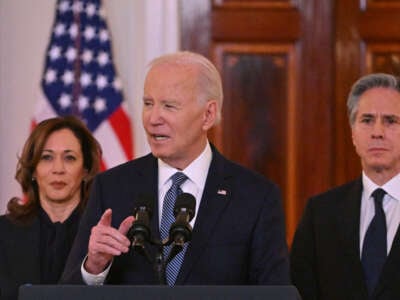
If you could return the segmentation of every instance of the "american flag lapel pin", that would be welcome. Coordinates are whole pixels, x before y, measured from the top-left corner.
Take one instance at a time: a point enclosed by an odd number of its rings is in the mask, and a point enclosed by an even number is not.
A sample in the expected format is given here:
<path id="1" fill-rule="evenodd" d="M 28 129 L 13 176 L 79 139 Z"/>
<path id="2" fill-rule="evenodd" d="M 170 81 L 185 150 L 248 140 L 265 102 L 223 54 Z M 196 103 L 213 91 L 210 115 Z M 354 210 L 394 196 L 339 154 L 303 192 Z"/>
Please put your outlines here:
<path id="1" fill-rule="evenodd" d="M 217 194 L 222 195 L 227 195 L 227 191 L 224 189 L 218 189 Z"/>

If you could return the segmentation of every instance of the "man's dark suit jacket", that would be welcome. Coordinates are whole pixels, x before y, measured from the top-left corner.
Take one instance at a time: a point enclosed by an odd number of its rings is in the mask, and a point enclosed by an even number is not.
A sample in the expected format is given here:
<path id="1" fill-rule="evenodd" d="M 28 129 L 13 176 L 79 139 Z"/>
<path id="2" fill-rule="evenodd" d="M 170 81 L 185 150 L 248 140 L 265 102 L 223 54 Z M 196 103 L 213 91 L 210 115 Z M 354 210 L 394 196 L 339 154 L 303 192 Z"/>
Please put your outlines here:
<path id="1" fill-rule="evenodd" d="M 304 300 L 314 299 L 325 300 L 329 299 L 336 300 L 343 300 L 348 299 L 355 300 L 368 299 L 367 290 L 360 258 L 359 233 L 361 199 L 362 189 L 362 181 L 359 179 L 310 199 L 308 203 L 301 221 L 297 229 L 293 242 L 291 252 L 291 271 L 293 283 L 298 289 Z M 390 252 L 382 272 L 377 286 L 371 299 L 400 299 L 400 236 L 398 231 L 393 242 Z"/>
<path id="2" fill-rule="evenodd" d="M 17 293 L 19 285 L 26 283 L 38 284 L 40 281 L 40 267 L 39 244 L 39 239 L 40 225 L 37 217 L 32 224 L 23 227 L 15 225 L 4 216 L 0 216 L 0 283 L 1 295 L 0 299 L 17 299 Z"/>
<path id="3" fill-rule="evenodd" d="M 289 284 L 289 268 L 287 248 L 285 239 L 284 220 L 279 189 L 263 177 L 223 158 L 213 147 L 213 156 L 201 203 L 193 230 L 192 239 L 187 250 L 176 284 L 209 285 L 258 284 L 274 285 Z M 83 284 L 80 270 L 82 262 L 87 252 L 91 228 L 98 223 L 100 217 L 107 208 L 112 208 L 112 225 L 117 229 L 123 219 L 132 214 L 139 194 L 154 194 L 154 213 L 151 219 L 151 230 L 154 237 L 159 237 L 157 200 L 158 188 L 158 172 L 157 159 L 150 154 L 146 156 L 124 164 L 98 175 L 94 184 L 86 211 L 82 218 L 80 227 L 60 283 Z M 135 284 L 140 285 L 159 284 L 152 265 L 138 253 L 133 251 L 115 258 L 105 283 L 114 284 Z"/>

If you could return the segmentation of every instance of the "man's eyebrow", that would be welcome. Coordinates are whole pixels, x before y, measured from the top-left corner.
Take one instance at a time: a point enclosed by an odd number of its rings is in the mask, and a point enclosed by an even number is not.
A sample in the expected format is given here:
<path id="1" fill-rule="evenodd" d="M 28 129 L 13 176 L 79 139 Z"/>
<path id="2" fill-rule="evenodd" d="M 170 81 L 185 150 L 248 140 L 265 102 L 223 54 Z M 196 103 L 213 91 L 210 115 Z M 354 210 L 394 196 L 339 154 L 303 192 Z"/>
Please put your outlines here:
<path id="1" fill-rule="evenodd" d="M 377 114 L 369 113 L 363 113 L 359 115 L 361 116 L 359 117 L 373 117 Z"/>
<path id="2" fill-rule="evenodd" d="M 395 114 L 383 114 L 383 117 L 386 118 L 400 119 L 400 116 Z"/>
<path id="3" fill-rule="evenodd" d="M 179 102 L 175 99 L 171 98 L 167 98 L 160 101 L 163 103 L 176 103 Z"/>

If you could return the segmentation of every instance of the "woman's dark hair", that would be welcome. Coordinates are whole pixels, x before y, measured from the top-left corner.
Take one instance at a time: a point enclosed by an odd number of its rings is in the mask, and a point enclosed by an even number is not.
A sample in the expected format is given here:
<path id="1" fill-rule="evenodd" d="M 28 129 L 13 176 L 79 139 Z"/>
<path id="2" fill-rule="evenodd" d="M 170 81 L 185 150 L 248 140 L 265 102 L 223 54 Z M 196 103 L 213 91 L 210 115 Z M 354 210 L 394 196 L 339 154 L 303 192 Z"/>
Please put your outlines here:
<path id="1" fill-rule="evenodd" d="M 82 210 L 86 205 L 91 185 L 95 175 L 100 171 L 101 152 L 101 148 L 98 142 L 84 124 L 78 118 L 71 116 L 66 116 L 48 119 L 41 122 L 35 127 L 26 141 L 17 165 L 15 178 L 21 186 L 24 196 L 24 200 L 17 197 L 11 198 L 7 206 L 7 216 L 14 221 L 22 224 L 27 223 L 36 215 L 40 206 L 37 181 L 33 179 L 33 175 L 41 157 L 44 146 L 48 138 L 53 132 L 64 129 L 70 129 L 80 143 L 83 156 L 83 160 L 84 168 L 88 171 L 84 181 L 81 186 L 81 200 L 79 206 Z"/>

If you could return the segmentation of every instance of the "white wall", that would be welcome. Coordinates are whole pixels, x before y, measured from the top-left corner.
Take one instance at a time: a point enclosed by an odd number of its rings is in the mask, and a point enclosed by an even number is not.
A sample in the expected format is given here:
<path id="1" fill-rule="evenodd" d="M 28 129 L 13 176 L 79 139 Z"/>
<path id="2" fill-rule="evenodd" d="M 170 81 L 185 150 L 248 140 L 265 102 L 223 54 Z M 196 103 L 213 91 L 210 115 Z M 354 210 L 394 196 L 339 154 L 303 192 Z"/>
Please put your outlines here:
<path id="1" fill-rule="evenodd" d="M 30 122 L 39 92 L 39 86 L 44 60 L 45 50 L 48 44 L 55 11 L 56 0 L 0 0 L 0 158 L 0 214 L 5 212 L 6 203 L 13 196 L 21 194 L 20 187 L 14 179 L 17 157 L 29 133 Z M 141 99 L 145 67 L 149 60 L 163 53 L 176 51 L 179 47 L 178 43 L 179 35 L 177 9 L 177 0 L 103 0 L 103 4 L 107 14 L 108 25 L 112 35 L 113 51 L 116 68 L 122 79 L 124 92 L 132 122 L 134 134 L 136 156 L 140 156 L 148 152 L 148 148 L 141 123 Z"/>

